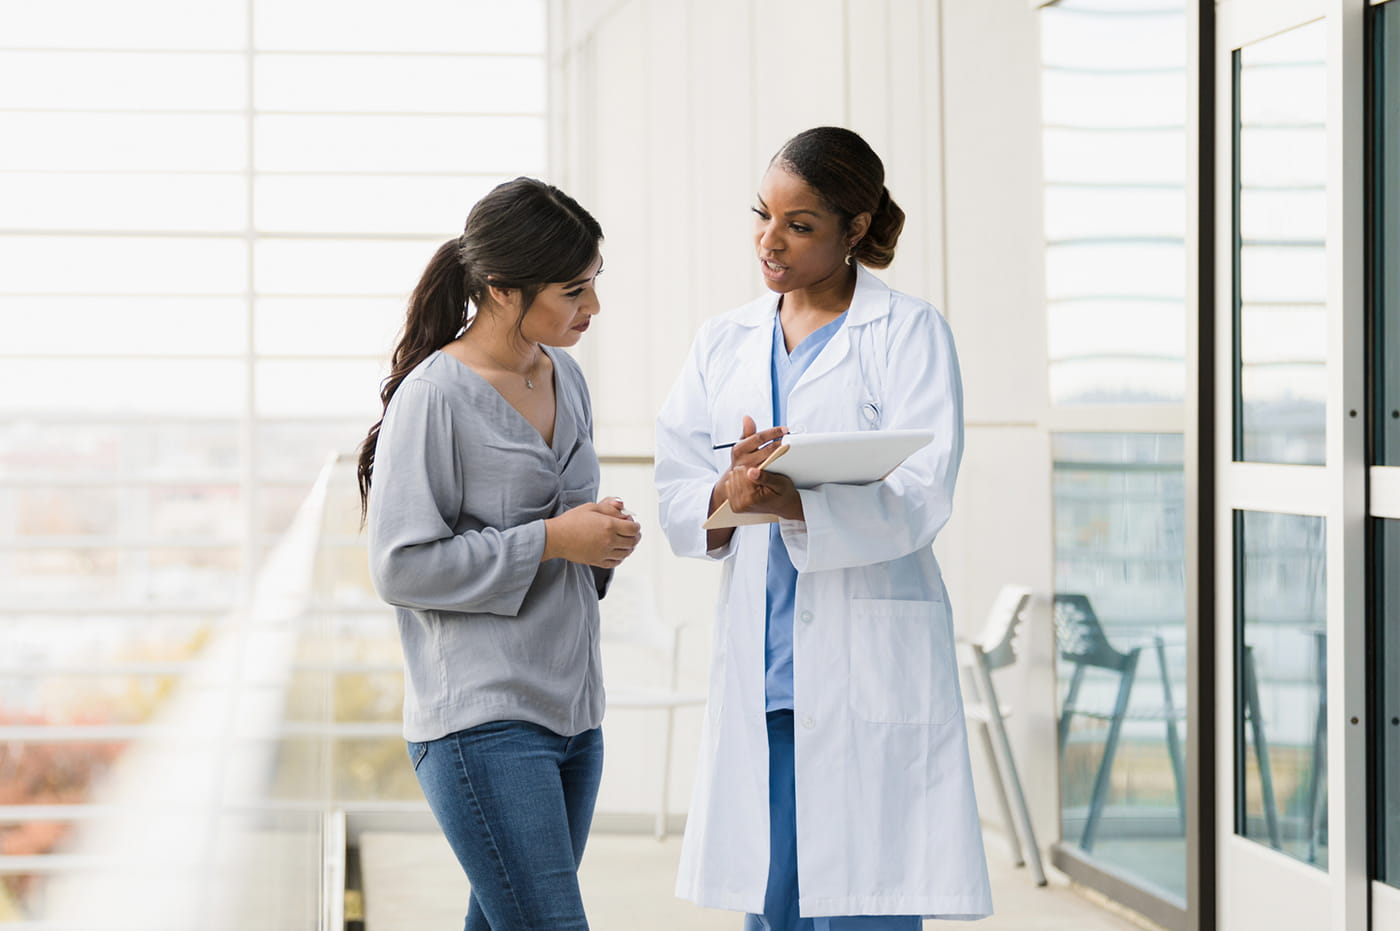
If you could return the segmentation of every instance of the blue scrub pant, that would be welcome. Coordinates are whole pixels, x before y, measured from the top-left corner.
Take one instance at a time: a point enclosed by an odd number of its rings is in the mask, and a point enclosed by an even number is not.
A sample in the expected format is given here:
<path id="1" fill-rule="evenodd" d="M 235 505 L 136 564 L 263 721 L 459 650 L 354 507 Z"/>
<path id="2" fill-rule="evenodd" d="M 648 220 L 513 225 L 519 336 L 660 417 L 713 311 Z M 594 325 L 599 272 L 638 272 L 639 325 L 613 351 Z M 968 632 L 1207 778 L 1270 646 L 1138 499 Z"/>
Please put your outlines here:
<path id="1" fill-rule="evenodd" d="M 917 916 L 799 917 L 796 835 L 793 713 L 790 709 L 767 712 L 769 755 L 770 864 L 763 915 L 746 915 L 744 931 L 919 931 L 923 921 Z"/>

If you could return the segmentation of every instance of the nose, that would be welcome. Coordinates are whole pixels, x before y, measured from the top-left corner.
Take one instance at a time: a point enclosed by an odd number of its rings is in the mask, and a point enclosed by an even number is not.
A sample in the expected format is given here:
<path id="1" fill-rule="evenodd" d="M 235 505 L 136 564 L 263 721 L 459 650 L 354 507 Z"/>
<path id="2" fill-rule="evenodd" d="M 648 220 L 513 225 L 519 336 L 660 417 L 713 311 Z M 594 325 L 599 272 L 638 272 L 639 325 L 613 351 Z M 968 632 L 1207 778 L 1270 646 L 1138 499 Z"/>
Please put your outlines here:
<path id="1" fill-rule="evenodd" d="M 601 309 L 600 301 L 595 290 L 591 289 L 587 293 L 585 298 L 580 305 L 580 309 L 591 317 L 599 313 Z"/>
<path id="2" fill-rule="evenodd" d="M 766 221 L 759 219 L 757 230 L 757 241 L 760 248 L 768 252 L 776 252 L 782 249 L 782 241 L 777 224 L 773 220 Z"/>

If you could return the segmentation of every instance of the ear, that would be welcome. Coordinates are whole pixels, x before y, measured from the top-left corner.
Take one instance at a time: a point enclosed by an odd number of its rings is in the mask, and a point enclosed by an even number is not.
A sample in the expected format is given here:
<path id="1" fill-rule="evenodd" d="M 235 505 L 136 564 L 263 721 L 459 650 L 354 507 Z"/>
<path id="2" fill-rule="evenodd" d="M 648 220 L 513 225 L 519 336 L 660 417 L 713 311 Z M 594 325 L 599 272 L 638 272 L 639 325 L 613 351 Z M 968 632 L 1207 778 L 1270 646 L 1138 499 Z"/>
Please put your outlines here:
<path id="1" fill-rule="evenodd" d="M 846 238 L 848 249 L 853 249 L 866 234 L 870 227 L 872 216 L 870 212 L 863 212 L 853 217 L 850 223 Z"/>
<path id="2" fill-rule="evenodd" d="M 519 305 L 521 297 L 520 289 L 510 288 L 502 288 L 488 283 L 488 292 L 491 303 L 495 306 L 517 315 L 520 309 Z"/>

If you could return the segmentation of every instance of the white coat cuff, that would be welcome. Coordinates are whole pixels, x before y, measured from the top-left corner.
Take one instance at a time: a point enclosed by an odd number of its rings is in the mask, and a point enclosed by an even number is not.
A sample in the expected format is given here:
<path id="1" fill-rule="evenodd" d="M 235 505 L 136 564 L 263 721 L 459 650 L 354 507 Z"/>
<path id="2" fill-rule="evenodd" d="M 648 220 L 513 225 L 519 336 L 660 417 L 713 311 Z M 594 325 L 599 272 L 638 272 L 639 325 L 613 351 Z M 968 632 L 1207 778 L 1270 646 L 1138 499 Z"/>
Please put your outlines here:
<path id="1" fill-rule="evenodd" d="M 830 531 L 831 516 L 823 495 L 815 489 L 798 489 L 803 507 L 804 521 L 780 520 L 779 525 L 781 535 L 795 569 L 799 572 L 811 571 L 812 549 L 820 550 L 820 543 Z"/>

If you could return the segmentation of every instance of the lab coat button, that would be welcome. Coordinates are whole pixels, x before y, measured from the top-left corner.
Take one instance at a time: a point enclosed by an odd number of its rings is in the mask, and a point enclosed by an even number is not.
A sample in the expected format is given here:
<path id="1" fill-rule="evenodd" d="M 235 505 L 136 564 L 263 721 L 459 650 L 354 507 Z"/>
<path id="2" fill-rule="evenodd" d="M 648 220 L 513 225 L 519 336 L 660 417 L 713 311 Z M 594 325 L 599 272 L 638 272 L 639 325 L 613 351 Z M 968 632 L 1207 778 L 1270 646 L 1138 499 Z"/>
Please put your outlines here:
<path id="1" fill-rule="evenodd" d="M 802 719 L 802 726 L 807 729 L 811 729 L 814 728 L 816 723 L 813 717 L 807 716 Z"/>
<path id="2" fill-rule="evenodd" d="M 805 623 L 810 623 L 813 619 L 813 615 L 811 611 L 803 611 L 800 616 L 800 619 Z"/>

